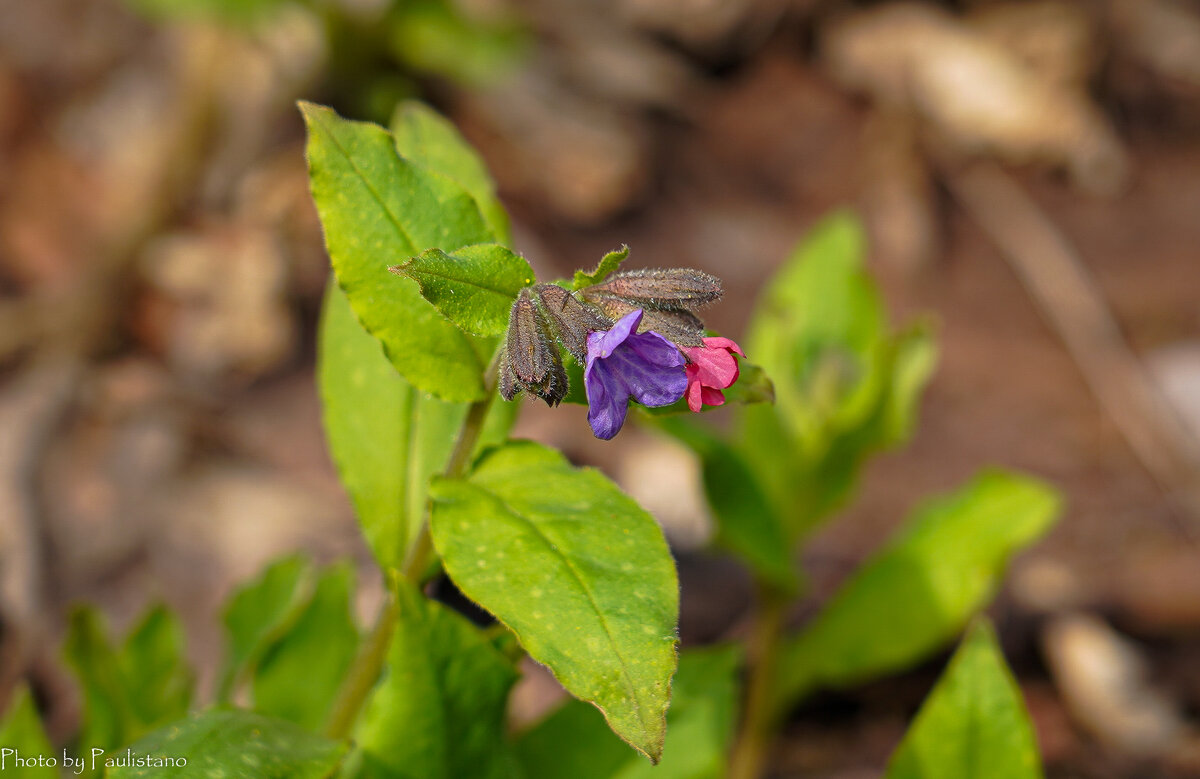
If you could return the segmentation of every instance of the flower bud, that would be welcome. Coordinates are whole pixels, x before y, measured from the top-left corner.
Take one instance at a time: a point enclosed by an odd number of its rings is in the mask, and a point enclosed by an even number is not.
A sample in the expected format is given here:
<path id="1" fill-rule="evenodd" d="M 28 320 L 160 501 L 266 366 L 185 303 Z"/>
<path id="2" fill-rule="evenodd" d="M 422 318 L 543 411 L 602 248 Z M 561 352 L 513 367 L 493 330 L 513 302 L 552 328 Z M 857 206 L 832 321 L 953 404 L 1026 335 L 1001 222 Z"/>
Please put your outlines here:
<path id="1" fill-rule="evenodd" d="M 538 284 L 534 289 L 542 308 L 564 347 L 582 364 L 586 359 L 586 345 L 588 333 L 607 330 L 613 326 L 613 322 L 593 307 L 578 300 L 570 291 L 552 284 Z"/>
<path id="2" fill-rule="evenodd" d="M 633 303 L 642 308 L 676 310 L 690 310 L 719 299 L 722 294 L 721 281 L 716 277 L 698 270 L 681 268 L 677 269 L 653 269 L 616 272 L 602 282 L 582 290 L 585 300 L 590 300 L 594 297 L 614 297 Z"/>
<path id="3" fill-rule="evenodd" d="M 688 347 L 701 346 L 705 331 L 704 323 L 691 312 L 684 310 L 665 310 L 645 309 L 637 332 L 653 331 L 660 334 L 679 346 Z M 614 320 L 618 320 L 641 306 L 616 297 L 601 295 L 594 295 L 591 301 L 608 317 Z"/>
<path id="4" fill-rule="evenodd" d="M 541 398 L 551 407 L 556 406 L 565 397 L 568 387 L 567 374 L 544 314 L 539 310 L 529 289 L 523 289 L 511 308 L 509 326 L 501 359 L 500 391 L 505 400 L 512 400 L 518 392 L 524 390 Z"/>

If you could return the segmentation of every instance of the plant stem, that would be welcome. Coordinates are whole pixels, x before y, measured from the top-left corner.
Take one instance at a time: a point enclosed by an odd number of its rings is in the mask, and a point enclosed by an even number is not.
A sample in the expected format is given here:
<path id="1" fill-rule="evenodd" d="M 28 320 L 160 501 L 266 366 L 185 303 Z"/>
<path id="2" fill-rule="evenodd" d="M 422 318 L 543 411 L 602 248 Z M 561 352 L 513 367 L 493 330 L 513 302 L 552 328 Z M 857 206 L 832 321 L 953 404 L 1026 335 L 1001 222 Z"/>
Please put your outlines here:
<path id="1" fill-rule="evenodd" d="M 399 606 L 393 587 L 389 587 L 389 594 L 378 619 L 349 673 L 332 708 L 325 735 L 340 740 L 348 736 L 383 669 L 399 613 Z M 498 350 L 484 374 L 484 396 L 469 407 L 444 473 L 448 479 L 463 476 L 480 436 L 496 390 L 499 364 Z M 426 515 L 402 568 L 402 576 L 418 588 L 434 552 Z"/>
<path id="2" fill-rule="evenodd" d="M 788 595 L 775 587 L 759 582 L 759 606 L 750 647 L 748 686 L 744 715 L 730 763 L 729 779 L 758 779 L 762 774 L 775 720 L 774 703 L 776 673 Z"/>

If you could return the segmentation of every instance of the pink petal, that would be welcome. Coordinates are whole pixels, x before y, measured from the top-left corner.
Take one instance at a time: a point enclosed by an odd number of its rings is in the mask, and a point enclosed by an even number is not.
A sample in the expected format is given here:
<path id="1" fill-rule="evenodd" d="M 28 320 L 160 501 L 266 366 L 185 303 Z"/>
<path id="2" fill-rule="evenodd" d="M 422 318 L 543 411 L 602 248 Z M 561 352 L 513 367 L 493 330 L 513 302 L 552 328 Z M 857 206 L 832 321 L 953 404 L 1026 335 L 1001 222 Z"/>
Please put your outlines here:
<path id="1" fill-rule="evenodd" d="M 701 411 L 703 399 L 703 394 L 705 390 L 698 379 L 694 380 L 689 380 L 686 396 L 689 409 L 693 412 L 697 412 Z"/>
<path id="2" fill-rule="evenodd" d="M 724 394 L 721 390 L 708 387 L 702 387 L 700 395 L 704 405 L 713 406 L 719 406 L 724 404 L 725 400 Z"/>
<path id="3" fill-rule="evenodd" d="M 700 381 L 707 386 L 719 389 L 730 386 L 737 377 L 738 373 L 738 366 L 736 360 L 727 348 L 709 348 L 696 349 L 695 354 L 691 355 L 694 363 L 698 366 Z"/>
<path id="4" fill-rule="evenodd" d="M 705 346 L 709 348 L 718 349 L 723 348 L 731 350 L 743 357 L 745 357 L 743 350 L 733 340 L 723 337 L 706 337 L 702 339 Z"/>

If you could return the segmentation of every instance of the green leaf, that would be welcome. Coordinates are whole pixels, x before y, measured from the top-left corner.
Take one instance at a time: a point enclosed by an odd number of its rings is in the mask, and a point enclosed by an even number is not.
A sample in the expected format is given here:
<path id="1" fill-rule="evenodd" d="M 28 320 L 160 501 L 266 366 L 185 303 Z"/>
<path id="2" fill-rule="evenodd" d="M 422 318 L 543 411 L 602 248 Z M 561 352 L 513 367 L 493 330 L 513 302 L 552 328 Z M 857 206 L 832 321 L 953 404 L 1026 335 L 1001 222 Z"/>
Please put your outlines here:
<path id="1" fill-rule="evenodd" d="M 570 289 L 577 290 L 601 282 L 618 269 L 620 265 L 629 255 L 630 249 L 627 245 L 623 245 L 621 249 L 608 252 L 601 260 L 594 271 L 589 274 L 582 271 L 576 271 Z"/>
<path id="2" fill-rule="evenodd" d="M 1034 731 L 1015 679 L 1006 664 L 990 623 L 982 618 L 974 624 L 939 681 L 922 706 L 913 724 L 889 763 L 886 779 L 1040 779 L 1043 775 Z"/>
<path id="3" fill-rule="evenodd" d="M 27 764 L 18 772 L 20 776 L 30 779 L 57 779 L 59 773 L 55 768 L 44 765 L 37 765 L 39 757 L 51 758 L 57 756 L 45 733 L 43 726 L 28 687 L 23 683 L 15 688 L 0 726 L 0 746 L 6 750 L 0 762 L 0 771 L 14 769 L 15 758 L 34 761 L 33 765 Z M 8 753 L 9 749 L 15 750 L 16 754 Z"/>
<path id="4" fill-rule="evenodd" d="M 184 715 L 190 700 L 194 677 L 186 662 L 184 637 L 177 619 L 162 608 L 151 609 L 130 633 L 120 651 L 110 643 L 105 622 L 98 612 L 88 607 L 79 607 L 71 614 L 64 650 L 66 660 L 79 679 L 83 694 L 84 723 L 78 742 L 84 747 L 113 748 L 134 739 L 151 729 Z"/>
<path id="5" fill-rule="evenodd" d="M 391 269 L 396 273 L 415 280 L 420 286 L 421 294 L 449 320 L 467 332 L 482 336 L 502 335 L 507 328 L 510 310 L 517 295 L 521 289 L 534 283 L 533 271 L 525 260 L 498 243 L 461 247 L 451 255 L 438 249 L 431 249 Z"/>
<path id="6" fill-rule="evenodd" d="M 496 195 L 494 183 L 483 161 L 476 152 L 462 137 L 452 123 L 425 104 L 414 100 L 407 100 L 398 104 L 389 125 L 399 154 L 447 177 L 460 185 L 474 198 L 490 228 L 501 243 L 510 243 L 510 229 L 508 215 Z"/>
<path id="7" fill-rule="evenodd" d="M 697 424 L 676 419 L 662 420 L 662 428 L 688 446 L 700 459 L 705 493 L 717 526 L 716 543 L 737 555 L 761 578 L 786 591 L 794 590 L 797 584 L 795 569 L 783 521 L 770 501 L 756 473 L 742 453 L 707 429 Z"/>
<path id="8" fill-rule="evenodd" d="M 354 503 L 358 520 L 371 550 L 383 571 L 399 568 L 425 514 L 430 476 L 444 469 L 467 409 L 465 404 L 447 404 L 415 389 L 399 376 L 383 354 L 378 341 L 363 330 L 354 317 L 344 293 L 334 284 L 329 284 L 323 309 L 318 349 L 318 379 L 323 405 L 323 418 L 331 452 L 341 478 Z M 493 399 L 478 449 L 505 440 L 520 405 Z"/>
<path id="9" fill-rule="evenodd" d="M 129 752 L 137 759 L 147 759 L 148 766 L 110 767 L 105 775 L 114 779 L 192 777 L 220 777 L 251 776 L 257 779 L 324 779 L 335 770 L 346 750 L 346 745 L 323 738 L 289 723 L 247 711 L 218 709 L 205 712 L 152 733 L 129 747 Z M 123 751 L 100 756 L 100 760 L 127 760 L 127 754 Z"/>
<path id="10" fill-rule="evenodd" d="M 362 769 L 358 775 L 373 777 L 418 777 L 422 779 L 455 779 L 468 776 L 482 779 L 507 776 L 504 764 L 498 757 L 506 748 L 505 714 L 508 694 L 518 675 L 512 664 L 497 651 L 485 635 L 464 618 L 403 585 L 399 589 L 399 618 L 389 652 L 385 676 L 369 701 L 357 728 L 355 741 L 361 751 Z"/>
<path id="11" fill-rule="evenodd" d="M 357 652 L 360 637 L 350 608 L 354 582 L 354 570 L 349 564 L 329 568 L 319 579 L 311 600 L 289 629 L 264 652 L 253 679 L 254 707 L 257 711 L 291 721 L 314 730 L 322 725 L 344 677 Z"/>
<path id="12" fill-rule="evenodd" d="M 983 472 L 961 490 L 923 504 L 882 552 L 862 567 L 835 595 L 809 627 L 783 646 L 778 698 L 783 706 L 818 687 L 852 685 L 910 666 L 942 647 L 992 598 L 1011 556 L 1040 537 L 1055 521 L 1061 508 L 1057 492 L 1035 479 L 998 471 Z"/>
<path id="13" fill-rule="evenodd" d="M 531 442 L 513 442 L 484 454 L 468 479 L 436 479 L 433 484 L 432 537 L 446 570 L 462 591 L 510 627 L 532 657 L 550 668 L 569 692 L 597 706 L 617 734 L 655 761 L 661 755 L 671 676 L 675 669 L 678 584 L 673 561 L 658 525 L 647 513 L 596 470 L 572 468 L 560 453 Z"/>
<path id="14" fill-rule="evenodd" d="M 286 0 L 126 0 L 127 4 L 137 12 L 153 20 L 169 21 L 182 20 L 210 19 L 229 24 L 248 26 L 264 20 L 272 13 L 285 5 Z"/>
<path id="15" fill-rule="evenodd" d="M 292 627 L 311 600 L 316 578 L 312 564 L 302 557 L 294 556 L 278 561 L 266 569 L 258 579 L 238 590 L 229 600 L 224 608 L 223 621 L 226 629 L 227 645 L 218 692 L 218 701 L 227 703 L 242 680 L 251 677 L 256 670 L 265 651 Z"/>
<path id="16" fill-rule="evenodd" d="M 414 386 L 450 402 L 473 401 L 484 396 L 482 372 L 493 351 L 493 344 L 464 334 L 421 297 L 417 284 L 387 272 L 388 266 L 436 247 L 450 252 L 463 246 L 494 241 L 496 237 L 485 222 L 473 197 L 455 181 L 399 156 L 392 137 L 378 125 L 343 120 L 330 109 L 304 102 L 300 103 L 309 131 L 307 151 L 312 189 L 338 283 L 346 293 L 357 318 L 371 334 L 380 339 L 392 364 Z"/>
<path id="17" fill-rule="evenodd" d="M 186 716 L 190 705 L 195 685 L 195 675 L 186 660 L 187 648 L 183 629 L 177 616 L 162 605 L 150 610 L 128 635 L 119 659 L 133 716 L 143 729 Z"/>
<path id="18" fill-rule="evenodd" d="M 674 696 L 668 715 L 668 728 L 661 764 L 653 767 L 631 753 L 607 728 L 600 714 L 591 706 L 576 700 L 570 700 L 520 737 L 516 745 L 517 756 L 526 777 L 570 776 L 574 779 L 718 779 L 724 775 L 727 750 L 732 738 L 737 709 L 740 651 L 734 645 L 685 651 L 681 654 L 678 672 L 673 682 Z"/>

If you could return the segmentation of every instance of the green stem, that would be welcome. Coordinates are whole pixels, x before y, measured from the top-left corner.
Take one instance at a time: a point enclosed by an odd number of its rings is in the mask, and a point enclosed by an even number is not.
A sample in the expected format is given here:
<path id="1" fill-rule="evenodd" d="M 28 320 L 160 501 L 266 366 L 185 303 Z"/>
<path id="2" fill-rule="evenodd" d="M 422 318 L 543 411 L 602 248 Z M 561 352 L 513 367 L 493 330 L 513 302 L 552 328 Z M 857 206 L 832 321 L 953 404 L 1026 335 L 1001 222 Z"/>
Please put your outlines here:
<path id="1" fill-rule="evenodd" d="M 399 606 L 393 593 L 394 587 L 389 587 L 389 594 L 378 619 L 349 673 L 332 708 L 325 733 L 332 739 L 346 739 L 356 722 L 361 709 L 378 679 L 385 664 L 392 634 L 399 616 Z M 484 396 L 469 407 L 444 473 L 447 478 L 462 477 L 480 436 L 496 390 L 499 365 L 499 350 L 484 374 Z M 422 522 L 416 538 L 402 568 L 402 576 L 418 588 L 434 554 L 427 515 Z"/>
<path id="2" fill-rule="evenodd" d="M 775 683 L 788 596 L 777 588 L 760 582 L 758 589 L 760 605 L 750 645 L 748 688 L 743 718 L 730 763 L 729 779 L 760 779 L 775 725 L 774 708 Z"/>

